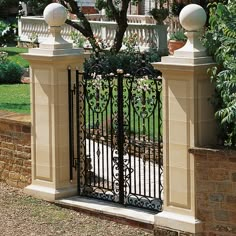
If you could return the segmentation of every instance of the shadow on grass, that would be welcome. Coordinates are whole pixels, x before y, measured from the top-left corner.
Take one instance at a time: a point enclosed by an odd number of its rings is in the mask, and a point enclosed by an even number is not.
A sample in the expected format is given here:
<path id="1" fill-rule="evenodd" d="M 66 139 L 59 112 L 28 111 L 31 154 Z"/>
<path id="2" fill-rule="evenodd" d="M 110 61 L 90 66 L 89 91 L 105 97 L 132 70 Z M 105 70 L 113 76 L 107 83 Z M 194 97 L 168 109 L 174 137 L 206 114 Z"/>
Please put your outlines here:
<path id="1" fill-rule="evenodd" d="M 30 103 L 24 103 L 20 104 L 12 103 L 0 103 L 0 110 L 3 110 L 15 112 L 19 113 L 30 114 Z"/>
<path id="2" fill-rule="evenodd" d="M 12 56 L 19 55 L 19 52 L 15 52 L 6 50 L 5 52 L 7 52 L 8 56 Z M 4 51 L 4 50 L 3 49 L 3 51 Z"/>
<path id="3" fill-rule="evenodd" d="M 3 51 L 8 53 L 8 56 L 13 56 L 17 55 L 21 56 L 18 54 L 23 53 L 24 53 L 28 51 L 27 49 L 21 48 L 11 47 L 9 48 L 1 48 L 0 51 Z"/>

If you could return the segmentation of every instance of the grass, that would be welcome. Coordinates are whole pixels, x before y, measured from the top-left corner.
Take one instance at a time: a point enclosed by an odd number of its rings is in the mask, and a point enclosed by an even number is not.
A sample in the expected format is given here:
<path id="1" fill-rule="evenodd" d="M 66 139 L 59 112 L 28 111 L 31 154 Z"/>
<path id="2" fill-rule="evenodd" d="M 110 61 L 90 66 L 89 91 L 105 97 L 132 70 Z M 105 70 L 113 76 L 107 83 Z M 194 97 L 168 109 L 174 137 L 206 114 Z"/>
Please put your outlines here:
<path id="1" fill-rule="evenodd" d="M 5 85 L 1 85 L 0 83 L 0 110 L 12 111 L 13 112 L 25 114 L 30 114 L 30 88 L 29 84 L 23 84 Z M 21 57 L 20 53 L 24 53 L 28 52 L 28 49 L 24 48 L 10 47 L 1 47 L 0 50 L 8 53 L 8 60 L 13 61 L 18 64 L 22 67 L 26 68 L 29 67 L 29 63 L 24 59 Z"/>
<path id="2" fill-rule="evenodd" d="M 15 84 L 13 85 L 0 85 L 0 110 L 10 111 L 18 113 L 26 114 L 30 114 L 30 88 L 29 84 Z"/>
<path id="3" fill-rule="evenodd" d="M 11 61 L 13 61 L 20 65 L 20 66 L 25 68 L 29 67 L 29 65 L 28 61 L 27 61 L 21 57 L 20 53 L 27 53 L 28 51 L 29 50 L 25 48 L 9 47 L 2 47 L 1 46 L 0 51 L 7 52 L 8 54 L 8 59 Z"/>

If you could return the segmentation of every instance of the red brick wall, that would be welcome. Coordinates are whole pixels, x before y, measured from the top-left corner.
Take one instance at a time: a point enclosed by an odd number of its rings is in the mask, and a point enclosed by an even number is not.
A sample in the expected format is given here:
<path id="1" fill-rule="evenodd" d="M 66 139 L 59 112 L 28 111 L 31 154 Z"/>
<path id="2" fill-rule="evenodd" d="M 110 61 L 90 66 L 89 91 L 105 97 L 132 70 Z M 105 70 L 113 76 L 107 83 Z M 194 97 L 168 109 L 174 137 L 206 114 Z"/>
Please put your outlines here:
<path id="1" fill-rule="evenodd" d="M 26 115 L 22 115 L 11 113 L 0 112 L 0 181 L 5 181 L 9 185 L 22 188 L 30 184 L 31 180 L 31 126 L 29 121 L 30 117 Z"/>
<path id="2" fill-rule="evenodd" d="M 98 12 L 94 7 L 88 6 L 83 6 L 81 9 L 84 14 L 98 14 Z"/>
<path id="3" fill-rule="evenodd" d="M 205 223 L 205 236 L 236 236 L 236 151 L 224 150 L 202 149 L 191 149 L 190 152 L 194 154 L 196 166 L 196 191 L 197 213 L 197 217 Z"/>

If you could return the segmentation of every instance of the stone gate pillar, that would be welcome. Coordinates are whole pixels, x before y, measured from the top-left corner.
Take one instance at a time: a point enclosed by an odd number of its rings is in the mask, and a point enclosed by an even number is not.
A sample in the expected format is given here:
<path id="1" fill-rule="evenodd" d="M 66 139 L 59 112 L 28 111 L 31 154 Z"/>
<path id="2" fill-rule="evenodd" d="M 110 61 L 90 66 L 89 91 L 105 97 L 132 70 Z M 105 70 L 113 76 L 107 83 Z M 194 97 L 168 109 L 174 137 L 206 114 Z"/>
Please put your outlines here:
<path id="1" fill-rule="evenodd" d="M 209 100 L 213 93 L 213 89 L 208 75 L 207 70 L 214 65 L 211 58 L 206 55 L 205 49 L 201 44 L 199 40 L 199 31 L 204 26 L 206 19 L 205 11 L 198 5 L 194 4 L 190 4 L 183 9 L 180 15 L 180 21 L 183 27 L 187 30 L 186 34 L 188 38 L 186 45 L 182 48 L 176 51 L 173 56 L 162 57 L 162 61 L 153 65 L 163 73 L 163 138 L 164 168 L 164 211 L 155 216 L 155 235 L 171 235 L 175 236 L 180 235 L 200 235 L 203 231 L 203 224 L 197 219 L 195 193 L 195 163 L 194 156 L 189 152 L 189 148 L 199 146 L 214 144 L 216 137 L 213 110 Z"/>
<path id="2" fill-rule="evenodd" d="M 69 125 L 68 112 L 68 87 L 67 66 L 82 65 L 83 56 L 80 49 L 72 49 L 72 45 L 63 39 L 60 34 L 61 28 L 65 21 L 67 13 L 64 7 L 57 3 L 52 3 L 45 8 L 44 15 L 46 21 L 50 27 L 50 36 L 45 42 L 41 43 L 39 48 L 30 49 L 28 53 L 22 56 L 30 62 L 31 72 L 31 110 L 32 136 L 31 140 L 32 154 L 32 184 L 25 188 L 26 192 L 36 197 L 51 201 L 61 197 L 64 197 L 76 194 L 76 180 L 70 180 L 69 169 L 69 144 L 68 129 Z"/>

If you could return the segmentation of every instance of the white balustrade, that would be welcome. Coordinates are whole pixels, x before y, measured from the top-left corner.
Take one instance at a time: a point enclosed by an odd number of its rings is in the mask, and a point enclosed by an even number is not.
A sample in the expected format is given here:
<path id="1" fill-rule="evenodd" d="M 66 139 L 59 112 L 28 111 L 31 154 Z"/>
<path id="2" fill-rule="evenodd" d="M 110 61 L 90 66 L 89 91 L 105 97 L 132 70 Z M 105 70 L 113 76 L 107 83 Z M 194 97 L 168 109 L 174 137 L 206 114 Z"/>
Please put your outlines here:
<path id="1" fill-rule="evenodd" d="M 128 15 L 127 18 L 129 23 L 143 23 L 156 24 L 155 20 L 150 16 L 148 15 Z M 97 14 L 90 14 L 86 15 L 86 16 L 89 21 L 109 21 L 107 20 L 105 15 Z"/>
<path id="2" fill-rule="evenodd" d="M 168 25 L 167 31 L 167 35 L 168 37 L 166 38 L 169 38 L 170 34 L 177 32 L 175 31 L 183 30 L 183 29 L 179 21 L 179 18 L 177 17 L 173 17 L 171 18 L 167 18 L 167 20 L 165 22 L 166 25 Z"/>
<path id="3" fill-rule="evenodd" d="M 158 40 L 156 29 L 157 26 L 151 16 L 143 15 L 128 15 L 128 21 L 129 21 L 127 30 L 125 33 L 125 38 L 137 33 L 138 40 L 137 45 L 141 50 L 150 48 L 151 47 L 157 47 Z M 47 25 L 42 17 L 22 17 L 19 21 L 19 37 L 20 41 L 27 42 L 33 42 L 37 37 L 37 41 L 40 43 L 47 38 L 49 33 Z M 93 15 L 89 15 L 90 22 L 95 36 L 104 40 L 109 45 L 111 45 L 114 39 L 116 26 L 116 23 L 112 21 L 103 21 L 101 15 L 95 14 Z M 177 18 L 171 18 L 164 23 L 169 25 L 168 30 L 168 34 L 172 33 L 181 28 L 181 27 Z M 66 23 L 63 27 L 62 34 L 63 38 L 72 43 L 71 31 L 77 31 L 68 25 Z"/>

